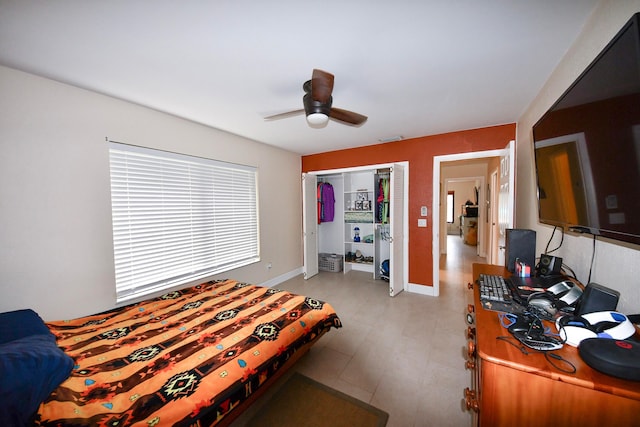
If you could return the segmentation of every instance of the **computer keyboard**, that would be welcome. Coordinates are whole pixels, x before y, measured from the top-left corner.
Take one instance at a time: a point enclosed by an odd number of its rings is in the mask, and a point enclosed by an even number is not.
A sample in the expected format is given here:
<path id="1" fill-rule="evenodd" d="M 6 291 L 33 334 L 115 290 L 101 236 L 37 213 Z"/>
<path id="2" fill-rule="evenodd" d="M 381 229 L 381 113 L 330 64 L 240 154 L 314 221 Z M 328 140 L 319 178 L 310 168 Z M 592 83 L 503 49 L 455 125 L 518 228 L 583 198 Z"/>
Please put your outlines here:
<path id="1" fill-rule="evenodd" d="M 509 305 L 512 301 L 512 292 L 502 276 L 494 275 L 480 274 L 479 278 L 480 288 L 480 299 L 484 300 L 501 302 Z"/>

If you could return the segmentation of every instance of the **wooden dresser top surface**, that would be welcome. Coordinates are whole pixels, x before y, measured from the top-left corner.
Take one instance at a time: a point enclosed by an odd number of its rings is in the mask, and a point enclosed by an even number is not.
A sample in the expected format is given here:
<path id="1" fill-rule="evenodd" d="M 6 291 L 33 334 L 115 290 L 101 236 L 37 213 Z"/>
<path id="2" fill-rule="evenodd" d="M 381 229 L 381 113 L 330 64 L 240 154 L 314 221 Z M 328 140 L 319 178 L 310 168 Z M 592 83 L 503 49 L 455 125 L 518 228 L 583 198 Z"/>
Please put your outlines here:
<path id="1" fill-rule="evenodd" d="M 480 303 L 479 292 L 479 286 L 476 281 L 480 274 L 492 274 L 507 277 L 511 274 L 502 266 L 474 263 L 473 266 L 476 339 L 476 350 L 479 357 L 486 361 L 560 381 L 625 397 L 640 401 L 640 382 L 629 381 L 620 379 L 600 373 L 587 365 L 580 356 L 577 348 L 566 345 L 560 350 L 553 352 L 573 364 L 576 368 L 576 374 L 565 373 L 555 368 L 548 362 L 543 353 L 528 348 L 529 355 L 523 354 L 517 347 L 497 338 L 499 336 L 509 336 L 511 342 L 519 344 L 500 323 L 499 312 L 484 309 Z M 554 363 L 565 369 L 570 368 L 567 364 L 554 359 Z M 550 327 L 552 331 L 557 332 L 553 322 L 544 321 L 546 327 Z"/>

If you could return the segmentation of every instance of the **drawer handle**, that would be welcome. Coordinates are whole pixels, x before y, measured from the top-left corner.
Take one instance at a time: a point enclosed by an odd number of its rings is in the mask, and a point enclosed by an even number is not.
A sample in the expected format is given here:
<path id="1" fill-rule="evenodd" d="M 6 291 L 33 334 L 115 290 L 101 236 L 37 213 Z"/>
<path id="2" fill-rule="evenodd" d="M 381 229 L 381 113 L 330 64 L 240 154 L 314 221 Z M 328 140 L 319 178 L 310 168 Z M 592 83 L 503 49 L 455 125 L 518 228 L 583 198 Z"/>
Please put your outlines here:
<path id="1" fill-rule="evenodd" d="M 476 362 L 472 360 L 467 360 L 465 363 L 465 368 L 468 370 L 475 370 L 476 368 Z"/>
<path id="2" fill-rule="evenodd" d="M 464 391 L 465 399 L 465 405 L 467 410 L 472 410 L 477 413 L 479 409 L 479 405 L 476 397 L 476 393 L 474 390 L 470 390 L 467 386 Z"/>
<path id="3" fill-rule="evenodd" d="M 476 329 L 470 326 L 468 326 L 467 333 L 467 338 L 471 340 L 472 339 L 474 338 L 476 333 Z"/>
<path id="4" fill-rule="evenodd" d="M 467 323 L 470 325 L 473 325 L 475 321 L 474 318 L 474 316 L 470 313 L 469 312 L 466 316 Z"/>
<path id="5" fill-rule="evenodd" d="M 468 355 L 470 359 L 474 359 L 476 350 L 475 343 L 472 341 L 468 341 Z"/>

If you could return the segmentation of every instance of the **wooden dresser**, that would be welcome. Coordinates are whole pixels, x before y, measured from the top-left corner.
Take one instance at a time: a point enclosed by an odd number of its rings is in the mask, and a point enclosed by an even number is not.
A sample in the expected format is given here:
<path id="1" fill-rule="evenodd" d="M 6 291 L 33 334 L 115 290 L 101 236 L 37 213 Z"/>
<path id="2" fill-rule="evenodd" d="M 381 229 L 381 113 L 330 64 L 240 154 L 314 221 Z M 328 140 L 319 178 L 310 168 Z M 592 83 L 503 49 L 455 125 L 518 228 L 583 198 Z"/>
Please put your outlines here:
<path id="1" fill-rule="evenodd" d="M 514 346 L 495 337 L 510 335 L 501 324 L 497 312 L 486 310 L 481 306 L 479 298 L 479 287 L 476 282 L 467 286 L 474 291 L 474 303 L 468 306 L 468 359 L 466 366 L 472 373 L 472 386 L 465 390 L 466 407 L 473 413 L 474 424 L 483 427 L 512 426 L 573 426 L 577 427 L 596 426 L 640 426 L 640 382 L 621 380 L 595 371 L 583 362 L 576 348 L 566 345 L 555 353 L 570 361 L 577 369 L 575 374 L 564 373 L 552 366 L 542 353 L 531 350 L 527 356 Z M 481 273 L 508 276 L 508 272 L 501 266 L 481 264 L 473 264 L 473 276 L 476 281 Z M 544 322 L 549 326 L 555 331 L 551 323 Z M 556 364 L 566 367 L 561 361 Z"/>

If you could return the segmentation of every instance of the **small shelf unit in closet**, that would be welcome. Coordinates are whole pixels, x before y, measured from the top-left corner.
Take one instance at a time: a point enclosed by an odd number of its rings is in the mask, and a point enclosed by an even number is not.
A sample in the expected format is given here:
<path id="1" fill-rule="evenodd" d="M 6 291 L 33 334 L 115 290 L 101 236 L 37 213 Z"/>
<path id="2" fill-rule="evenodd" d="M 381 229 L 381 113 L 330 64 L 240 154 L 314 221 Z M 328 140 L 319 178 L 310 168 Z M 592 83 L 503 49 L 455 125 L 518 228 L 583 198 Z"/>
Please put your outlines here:
<path id="1" fill-rule="evenodd" d="M 379 210 L 381 206 L 378 202 L 380 192 L 378 183 L 381 176 L 389 177 L 389 170 L 364 170 L 366 171 L 349 172 L 344 174 L 344 272 L 346 273 L 352 270 L 371 272 L 377 280 L 381 277 L 380 264 L 390 256 L 389 243 L 385 240 L 389 233 L 388 224 L 383 224 Z"/>

